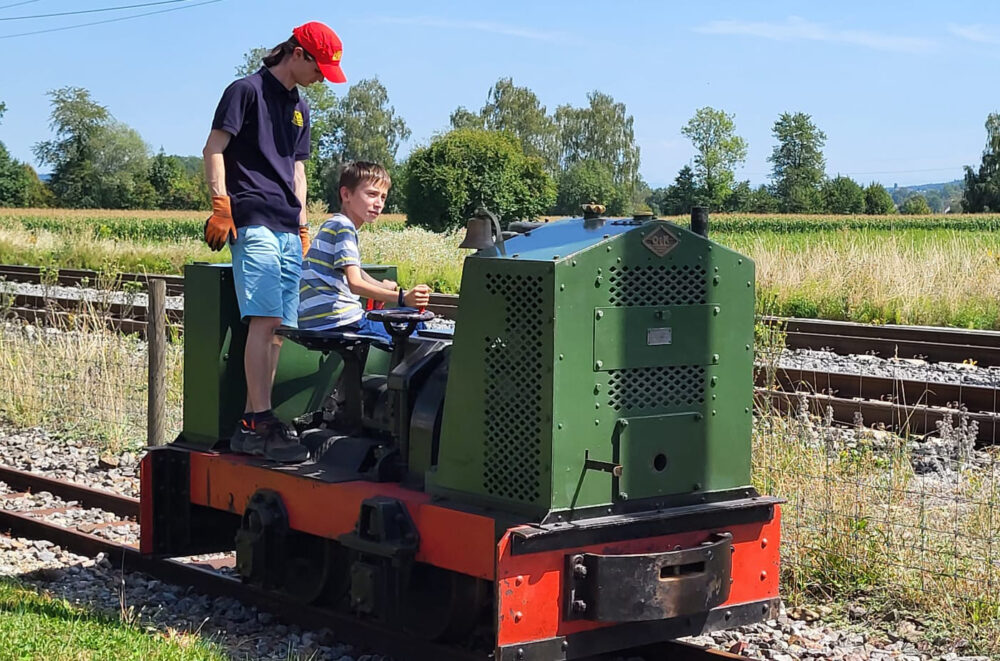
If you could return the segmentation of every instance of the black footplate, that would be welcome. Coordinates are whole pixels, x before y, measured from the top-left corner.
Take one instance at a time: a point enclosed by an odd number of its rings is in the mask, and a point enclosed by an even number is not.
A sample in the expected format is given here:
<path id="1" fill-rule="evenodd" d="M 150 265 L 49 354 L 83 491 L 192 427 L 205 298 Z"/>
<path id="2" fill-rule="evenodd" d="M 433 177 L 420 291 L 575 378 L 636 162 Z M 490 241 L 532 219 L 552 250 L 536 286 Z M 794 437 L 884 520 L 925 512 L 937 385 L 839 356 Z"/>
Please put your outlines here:
<path id="1" fill-rule="evenodd" d="M 571 554 L 566 556 L 564 600 L 564 619 L 581 619 L 606 622 L 632 622 L 662 619 L 707 611 L 725 602 L 729 595 L 732 563 L 732 534 L 719 532 L 699 546 L 658 553 L 617 555 Z"/>

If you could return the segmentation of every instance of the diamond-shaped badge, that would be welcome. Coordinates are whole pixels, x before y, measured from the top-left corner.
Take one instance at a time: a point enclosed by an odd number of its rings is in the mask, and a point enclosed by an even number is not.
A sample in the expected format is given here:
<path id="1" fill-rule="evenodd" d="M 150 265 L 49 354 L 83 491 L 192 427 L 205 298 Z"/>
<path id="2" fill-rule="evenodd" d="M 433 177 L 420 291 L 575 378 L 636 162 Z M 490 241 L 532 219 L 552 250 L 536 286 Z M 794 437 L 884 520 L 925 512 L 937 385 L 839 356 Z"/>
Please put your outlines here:
<path id="1" fill-rule="evenodd" d="M 648 249 L 659 257 L 663 257 L 673 249 L 678 243 L 678 239 L 669 231 L 662 226 L 658 226 L 644 237 L 642 242 Z"/>

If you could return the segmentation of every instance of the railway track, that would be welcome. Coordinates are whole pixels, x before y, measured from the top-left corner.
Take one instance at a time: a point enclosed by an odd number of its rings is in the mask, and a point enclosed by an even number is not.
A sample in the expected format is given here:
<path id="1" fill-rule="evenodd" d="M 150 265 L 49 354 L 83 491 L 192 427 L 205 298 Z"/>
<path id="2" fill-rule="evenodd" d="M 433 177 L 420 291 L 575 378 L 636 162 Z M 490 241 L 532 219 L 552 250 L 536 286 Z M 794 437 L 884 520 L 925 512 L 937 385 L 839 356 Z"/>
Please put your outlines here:
<path id="1" fill-rule="evenodd" d="M 364 651 L 372 651 L 404 661 L 487 661 L 486 653 L 432 643 L 401 634 L 332 610 L 304 605 L 274 592 L 265 592 L 218 571 L 222 567 L 232 567 L 235 561 L 230 557 L 210 564 L 169 559 L 155 559 L 142 556 L 136 547 L 120 543 L 98 533 L 101 529 L 136 525 L 140 511 L 140 500 L 7 467 L 0 466 L 0 482 L 6 483 L 13 493 L 0 494 L 0 531 L 18 537 L 47 540 L 77 554 L 93 556 L 103 552 L 114 567 L 146 573 L 160 580 L 193 588 L 208 595 L 230 597 L 306 628 L 319 629 L 326 627 L 337 631 L 340 640 Z M 724 659 L 747 659 L 742 656 L 674 641 L 591 658 L 584 661 L 606 661 L 623 657 L 638 657 L 651 661 L 710 661 Z M 47 521 L 45 517 L 81 508 L 98 509 L 117 515 L 116 520 L 94 525 L 86 524 L 74 528 Z M 2 507 L 4 501 L 46 491 L 66 502 L 63 507 L 16 511 Z"/>
<path id="2" fill-rule="evenodd" d="M 978 423 L 977 437 L 980 444 L 1000 443 L 1000 424 L 997 389 L 989 386 L 969 386 L 818 371 L 779 369 L 772 380 L 760 369 L 756 378 L 758 402 L 768 401 L 781 412 L 796 410 L 804 398 L 809 409 L 819 414 L 831 407 L 836 422 L 852 425 L 858 413 L 868 425 L 881 424 L 890 429 L 919 434 L 935 431 L 938 421 L 963 415 Z M 787 349 L 829 350 L 843 354 L 873 354 L 884 358 L 921 359 L 930 362 L 971 362 L 983 367 L 1000 366 L 1000 332 L 929 327 L 877 326 L 846 322 L 765 317 L 765 323 L 782 326 Z M 80 297 L 19 294 L 7 297 L 7 313 L 33 323 L 47 325 L 72 322 L 73 317 L 85 313 L 115 330 L 144 336 L 148 318 L 146 305 L 85 301 Z M 35 267 L 0 265 L 0 279 L 33 284 L 56 284 L 67 287 L 89 287 L 106 282 L 143 290 L 153 278 L 165 279 L 169 296 L 183 295 L 183 277 L 125 273 L 109 276 L 92 271 L 63 269 L 56 272 Z M 428 308 L 444 319 L 456 319 L 460 300 L 457 295 L 433 294 Z M 183 325 L 183 310 L 168 309 L 168 327 L 172 333 L 180 333 Z"/>

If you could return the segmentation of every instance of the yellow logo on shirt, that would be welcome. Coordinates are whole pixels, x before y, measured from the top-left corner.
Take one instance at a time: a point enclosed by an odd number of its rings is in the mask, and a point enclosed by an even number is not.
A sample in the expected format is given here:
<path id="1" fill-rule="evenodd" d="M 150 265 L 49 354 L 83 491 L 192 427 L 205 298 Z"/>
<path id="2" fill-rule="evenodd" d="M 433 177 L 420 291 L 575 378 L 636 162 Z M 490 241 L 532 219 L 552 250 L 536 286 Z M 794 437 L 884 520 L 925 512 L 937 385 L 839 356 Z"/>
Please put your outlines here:
<path id="1" fill-rule="evenodd" d="M 299 127 L 304 127 L 304 119 L 302 113 L 298 110 L 293 111 L 292 123 Z"/>

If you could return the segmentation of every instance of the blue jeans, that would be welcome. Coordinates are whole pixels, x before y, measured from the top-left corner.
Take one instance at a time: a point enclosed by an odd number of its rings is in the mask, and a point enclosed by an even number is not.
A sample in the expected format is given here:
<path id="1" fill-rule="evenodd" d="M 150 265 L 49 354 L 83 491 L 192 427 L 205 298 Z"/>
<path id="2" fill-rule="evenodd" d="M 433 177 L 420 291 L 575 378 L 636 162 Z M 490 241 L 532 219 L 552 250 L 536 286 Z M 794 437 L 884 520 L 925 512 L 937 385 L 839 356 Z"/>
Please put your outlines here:
<path id="1" fill-rule="evenodd" d="M 383 338 L 390 343 L 393 339 L 381 321 L 370 321 L 367 317 L 363 316 L 359 321 L 349 326 L 360 335 L 364 335 L 375 336 Z M 423 322 L 419 322 L 414 330 L 423 330 L 426 326 Z"/>

